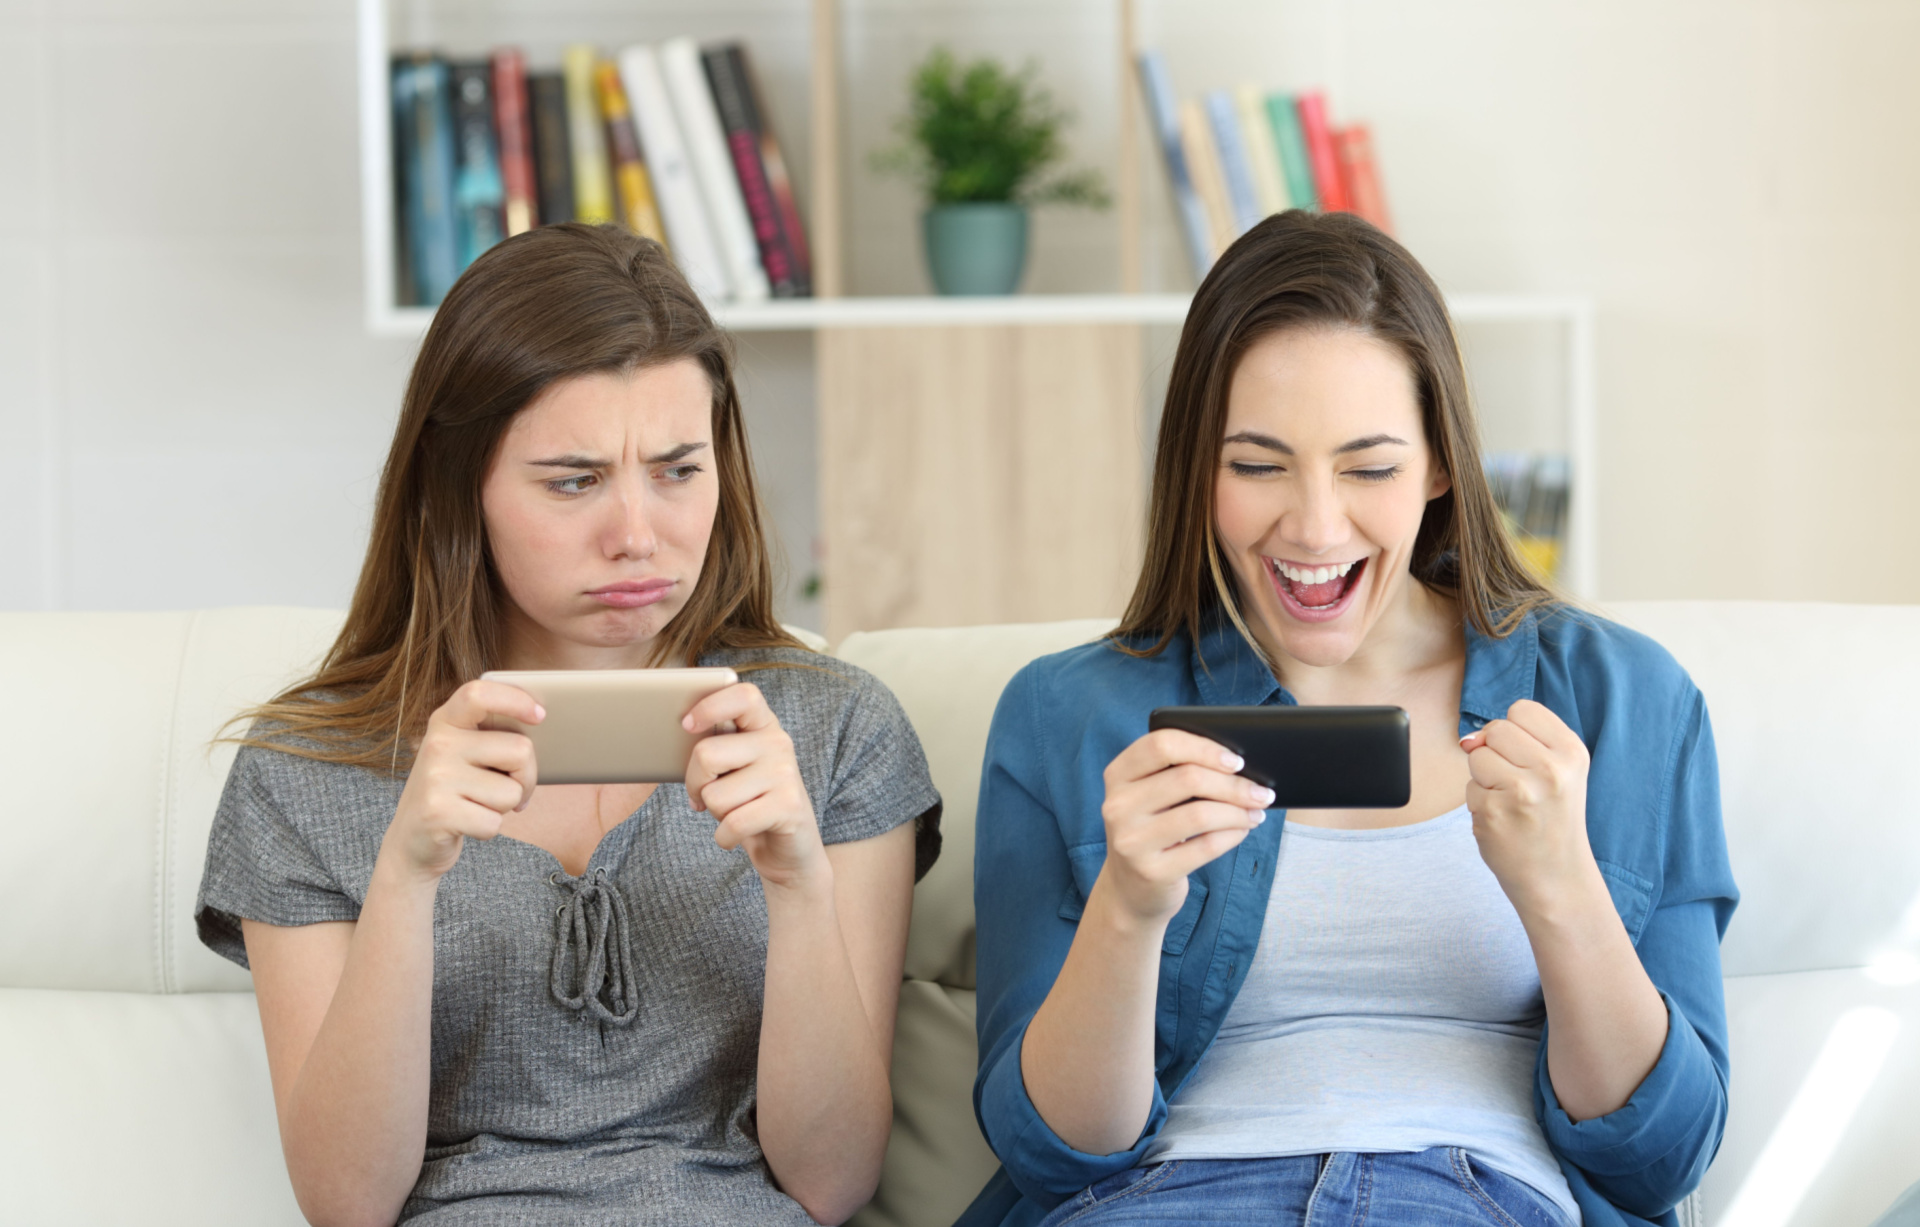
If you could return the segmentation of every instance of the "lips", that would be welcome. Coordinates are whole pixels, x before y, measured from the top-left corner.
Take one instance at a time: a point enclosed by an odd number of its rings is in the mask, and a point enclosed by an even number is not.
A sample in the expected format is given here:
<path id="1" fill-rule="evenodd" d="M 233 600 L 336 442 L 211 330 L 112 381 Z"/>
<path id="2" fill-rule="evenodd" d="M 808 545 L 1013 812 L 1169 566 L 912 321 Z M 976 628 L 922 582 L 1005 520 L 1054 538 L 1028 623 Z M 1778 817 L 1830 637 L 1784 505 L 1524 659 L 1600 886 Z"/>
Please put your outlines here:
<path id="1" fill-rule="evenodd" d="M 1284 609 L 1296 619 L 1308 622 L 1325 622 L 1339 617 L 1349 604 L 1367 567 L 1368 559 L 1311 567 L 1304 566 L 1273 558 L 1264 558 L 1267 572 Z"/>
<path id="2" fill-rule="evenodd" d="M 651 605 L 664 599 L 675 586 L 676 581 L 665 577 L 657 577 L 644 580 L 615 582 L 589 591 L 585 595 L 609 607 L 616 608 L 636 608 Z"/>

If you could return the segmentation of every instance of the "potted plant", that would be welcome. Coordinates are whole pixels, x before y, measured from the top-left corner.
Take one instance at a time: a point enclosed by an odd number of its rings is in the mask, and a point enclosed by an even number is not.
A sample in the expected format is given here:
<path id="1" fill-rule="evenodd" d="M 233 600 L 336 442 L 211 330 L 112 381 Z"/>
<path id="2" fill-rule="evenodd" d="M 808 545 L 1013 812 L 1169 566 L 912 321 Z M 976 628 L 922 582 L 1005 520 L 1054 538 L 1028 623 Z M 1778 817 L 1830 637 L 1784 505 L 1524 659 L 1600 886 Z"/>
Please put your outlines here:
<path id="1" fill-rule="evenodd" d="M 902 144 L 872 155 L 876 170 L 907 175 L 920 183 L 929 201 L 922 220 L 926 257 L 933 282 L 941 294 L 1008 294 L 1017 289 L 1026 260 L 1029 207 L 1051 203 L 1104 208 L 1109 198 L 1098 174 L 1090 169 L 1046 176 L 1065 154 L 1059 134 L 1071 117 L 1036 82 L 1036 64 L 1013 73 L 988 58 L 962 64 L 946 48 L 936 48 L 915 70 L 910 81 L 910 107 L 898 123 Z"/>

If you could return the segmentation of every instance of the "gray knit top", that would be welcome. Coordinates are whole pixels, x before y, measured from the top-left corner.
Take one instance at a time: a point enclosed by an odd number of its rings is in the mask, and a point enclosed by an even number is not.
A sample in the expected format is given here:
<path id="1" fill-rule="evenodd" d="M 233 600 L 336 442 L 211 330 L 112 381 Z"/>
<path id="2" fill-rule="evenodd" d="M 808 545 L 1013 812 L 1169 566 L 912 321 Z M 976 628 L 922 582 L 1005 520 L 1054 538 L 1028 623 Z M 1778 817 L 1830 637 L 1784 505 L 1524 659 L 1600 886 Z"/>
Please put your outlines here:
<path id="1" fill-rule="evenodd" d="M 568 876 L 546 850 L 508 838 L 469 842 L 439 887 L 435 908 L 430 1097 L 426 1159 L 401 1221 L 422 1224 L 810 1224 L 808 1216 L 776 1187 L 755 1139 L 755 1076 L 768 931 L 762 886 L 745 853 L 717 848 L 712 816 L 692 810 L 683 786 L 667 783 L 601 841 L 581 877 Z M 196 917 L 202 942 L 244 967 L 241 918 L 285 926 L 356 919 L 402 784 L 384 774 L 249 746 L 240 750 L 215 817 Z M 861 840 L 917 820 L 919 873 L 937 856 L 940 802 L 916 736 L 891 692 L 860 669 L 831 658 L 796 650 L 713 652 L 701 665 L 792 664 L 749 672 L 792 739 L 825 843 Z"/>

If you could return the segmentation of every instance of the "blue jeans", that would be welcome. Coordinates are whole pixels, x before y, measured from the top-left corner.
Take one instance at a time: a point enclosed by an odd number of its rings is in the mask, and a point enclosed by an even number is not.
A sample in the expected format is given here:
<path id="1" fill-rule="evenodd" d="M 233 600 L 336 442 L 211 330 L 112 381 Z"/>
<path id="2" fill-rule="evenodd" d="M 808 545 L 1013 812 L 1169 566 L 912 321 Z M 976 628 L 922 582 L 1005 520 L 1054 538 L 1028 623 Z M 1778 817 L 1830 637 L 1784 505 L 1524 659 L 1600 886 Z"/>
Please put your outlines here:
<path id="1" fill-rule="evenodd" d="M 1460 1148 L 1436 1148 L 1414 1153 L 1341 1153 L 1277 1158 L 1173 1161 L 1134 1169 L 1104 1179 L 1057 1207 L 1039 1227 L 1129 1227 L 1136 1224 L 1202 1224 L 1228 1227 L 1569 1227 L 1566 1218 L 1551 1201 L 1525 1184 L 1476 1164 Z"/>

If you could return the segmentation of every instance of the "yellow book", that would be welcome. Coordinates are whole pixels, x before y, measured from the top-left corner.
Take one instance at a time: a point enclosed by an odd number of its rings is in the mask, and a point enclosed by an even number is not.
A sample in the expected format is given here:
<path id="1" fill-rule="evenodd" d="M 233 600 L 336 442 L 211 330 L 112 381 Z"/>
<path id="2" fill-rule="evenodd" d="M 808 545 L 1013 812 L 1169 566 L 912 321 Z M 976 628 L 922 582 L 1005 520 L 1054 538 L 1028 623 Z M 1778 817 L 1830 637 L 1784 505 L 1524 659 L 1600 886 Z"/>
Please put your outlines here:
<path id="1" fill-rule="evenodd" d="M 594 68 L 595 92 L 606 127 L 621 220 L 635 232 L 666 246 L 666 236 L 648 172 L 643 162 L 631 111 L 617 67 L 613 62 L 602 60 Z"/>
<path id="2" fill-rule="evenodd" d="M 1284 211 L 1292 206 L 1277 152 L 1277 147 L 1269 120 L 1264 98 L 1255 86 L 1244 84 L 1235 90 L 1233 96 L 1249 158 L 1252 175 L 1263 216 Z"/>
<path id="3" fill-rule="evenodd" d="M 590 45 L 573 45 L 563 52 L 563 73 L 566 90 L 566 110 L 574 189 L 574 220 L 592 223 L 605 223 L 614 220 L 612 188 L 605 131 L 594 90 L 595 52 Z"/>
<path id="4" fill-rule="evenodd" d="M 1180 104 L 1178 110 L 1180 139 L 1195 190 L 1203 205 L 1213 245 L 1213 258 L 1217 259 L 1237 236 L 1223 172 L 1218 159 L 1208 121 L 1198 102 L 1189 98 Z"/>

